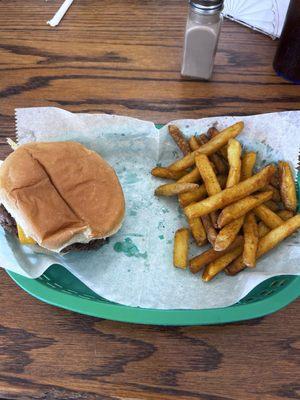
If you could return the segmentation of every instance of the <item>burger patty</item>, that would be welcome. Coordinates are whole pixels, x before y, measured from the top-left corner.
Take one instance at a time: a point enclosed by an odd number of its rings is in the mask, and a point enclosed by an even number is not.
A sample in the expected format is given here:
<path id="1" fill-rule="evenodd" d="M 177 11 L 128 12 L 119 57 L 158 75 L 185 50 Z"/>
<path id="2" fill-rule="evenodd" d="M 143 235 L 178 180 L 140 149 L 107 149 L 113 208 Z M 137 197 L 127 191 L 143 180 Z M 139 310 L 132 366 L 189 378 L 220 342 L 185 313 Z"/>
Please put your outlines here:
<path id="1" fill-rule="evenodd" d="M 96 250 L 103 246 L 104 244 L 108 243 L 108 239 L 97 239 L 91 241 L 88 243 L 75 243 L 66 247 L 62 251 L 62 253 L 73 251 L 79 251 Z M 8 212 L 3 205 L 0 205 L 0 225 L 8 232 L 18 237 L 17 225 L 15 220 Z"/>

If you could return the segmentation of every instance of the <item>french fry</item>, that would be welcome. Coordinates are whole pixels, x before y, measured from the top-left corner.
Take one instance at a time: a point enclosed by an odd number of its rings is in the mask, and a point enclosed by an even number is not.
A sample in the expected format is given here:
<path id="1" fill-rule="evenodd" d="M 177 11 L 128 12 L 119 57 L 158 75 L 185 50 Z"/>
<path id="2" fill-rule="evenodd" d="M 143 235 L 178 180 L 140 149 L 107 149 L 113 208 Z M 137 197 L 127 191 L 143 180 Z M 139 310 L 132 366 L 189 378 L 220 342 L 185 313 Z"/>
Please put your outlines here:
<path id="1" fill-rule="evenodd" d="M 233 221 L 224 227 L 218 234 L 216 238 L 215 242 L 213 246 L 215 251 L 222 251 L 229 247 L 234 241 L 236 238 L 244 222 L 244 216 L 241 217 Z"/>
<path id="2" fill-rule="evenodd" d="M 152 169 L 151 173 L 153 176 L 166 179 L 177 180 L 184 176 L 187 173 L 184 171 L 172 171 L 166 168 L 162 167 L 156 167 Z"/>
<path id="3" fill-rule="evenodd" d="M 293 217 L 294 215 L 295 214 L 291 211 L 287 210 L 281 210 L 277 212 L 277 214 L 281 219 L 285 221 Z"/>
<path id="4" fill-rule="evenodd" d="M 169 133 L 177 145 L 184 155 L 191 153 L 191 150 L 189 145 L 183 134 L 180 130 L 179 128 L 174 125 L 169 125 L 168 128 Z"/>
<path id="5" fill-rule="evenodd" d="M 189 230 L 185 228 L 183 228 L 176 231 L 174 239 L 174 244 L 173 261 L 174 267 L 185 269 L 187 268 L 188 264 L 189 239 Z"/>
<path id="6" fill-rule="evenodd" d="M 241 255 L 237 257 L 234 261 L 225 268 L 224 271 L 227 275 L 232 276 L 236 275 L 238 273 L 247 268 L 245 264 L 244 263 L 243 256 L 241 253 Z"/>
<path id="7" fill-rule="evenodd" d="M 253 212 L 251 212 L 246 215 L 245 220 L 243 227 L 244 237 L 243 262 L 246 266 L 251 268 L 255 267 L 256 263 L 256 255 L 258 244 L 259 239 L 258 228 L 255 216 Z"/>
<path id="8" fill-rule="evenodd" d="M 256 153 L 254 152 L 246 152 L 242 157 L 241 176 L 241 180 L 244 180 L 249 178 L 253 175 L 253 171 L 256 161 Z"/>
<path id="9" fill-rule="evenodd" d="M 205 244 L 206 242 L 207 237 L 206 232 L 201 219 L 200 217 L 196 217 L 189 220 L 188 220 L 192 234 L 198 246 L 201 246 Z"/>
<path id="10" fill-rule="evenodd" d="M 264 204 L 273 211 L 275 212 L 279 210 L 280 208 L 280 207 L 277 203 L 272 200 L 268 200 L 270 201 L 266 201 Z"/>
<path id="11" fill-rule="evenodd" d="M 277 227 L 283 223 L 284 221 L 275 213 L 266 206 L 262 204 L 254 208 L 254 212 L 257 217 L 262 221 L 266 224 L 265 225 L 271 229 L 273 229 Z"/>
<path id="12" fill-rule="evenodd" d="M 178 183 L 195 183 L 200 181 L 201 179 L 201 177 L 198 168 L 194 168 L 192 171 L 181 177 L 178 181 Z"/>
<path id="13" fill-rule="evenodd" d="M 192 203 L 197 202 L 207 197 L 207 192 L 204 184 L 199 186 L 199 189 L 196 190 L 192 192 L 189 192 L 183 193 L 178 196 L 179 198 L 179 202 L 182 207 L 186 207 L 188 205 Z M 224 176 L 217 176 L 218 180 L 220 185 L 223 189 L 226 183 L 226 177 Z"/>
<path id="14" fill-rule="evenodd" d="M 198 149 L 199 149 L 200 146 L 195 136 L 193 134 L 189 140 L 189 145 L 192 151 L 194 151 Z"/>
<path id="15" fill-rule="evenodd" d="M 214 138 L 209 141 L 209 142 L 202 146 L 197 150 L 187 155 L 183 158 L 175 162 L 171 165 L 169 167 L 171 170 L 178 171 L 184 170 L 194 165 L 195 161 L 195 156 L 198 154 L 205 154 L 209 156 L 214 153 L 228 143 L 229 139 L 236 137 L 242 130 L 245 124 L 241 121 L 227 128 Z"/>
<path id="16" fill-rule="evenodd" d="M 156 196 L 170 196 L 179 195 L 177 194 L 193 191 L 199 189 L 199 185 L 194 183 L 171 183 L 169 184 L 165 184 L 160 186 L 156 188 L 155 193 Z"/>
<path id="17" fill-rule="evenodd" d="M 218 224 L 219 228 L 222 228 L 229 223 L 234 220 L 244 215 L 253 209 L 271 198 L 273 192 L 264 192 L 262 193 L 250 195 L 234 203 L 229 205 L 222 210 L 219 216 L 218 220 Z"/>
<path id="18" fill-rule="evenodd" d="M 270 184 L 275 187 L 275 188 L 280 189 L 280 183 L 278 170 L 276 170 L 275 174 L 273 176 L 270 181 Z"/>
<path id="19" fill-rule="evenodd" d="M 241 172 L 241 157 L 242 149 L 241 145 L 238 140 L 234 139 L 229 139 L 227 153 L 228 153 L 229 171 L 227 180 L 226 187 L 229 188 L 235 185 L 240 182 Z"/>
<path id="20" fill-rule="evenodd" d="M 218 223 L 217 223 L 219 215 L 219 211 L 213 211 L 210 215 L 211 220 L 213 225 L 215 229 L 218 229 Z"/>
<path id="21" fill-rule="evenodd" d="M 269 165 L 256 174 L 242 182 L 230 188 L 224 190 L 217 194 L 192 205 L 188 205 L 184 210 L 187 217 L 189 218 L 206 215 L 216 210 L 224 207 L 242 198 L 251 194 L 267 184 L 274 172 L 274 165 Z"/>
<path id="22" fill-rule="evenodd" d="M 208 128 L 207 135 L 210 139 L 216 137 L 220 133 L 218 129 L 214 127 Z M 218 150 L 218 153 L 225 159 L 223 160 L 227 160 L 227 145 L 225 145 L 225 146 Z"/>
<path id="23" fill-rule="evenodd" d="M 216 260 L 225 254 L 226 254 L 232 250 L 243 244 L 243 238 L 242 236 L 238 236 L 235 240 L 226 250 L 222 251 L 216 251 L 212 248 L 204 252 L 190 260 L 189 265 L 190 271 L 195 274 L 196 273 L 200 271 L 204 266 Z"/>
<path id="24" fill-rule="evenodd" d="M 258 234 L 260 238 L 264 236 L 269 232 L 270 232 L 271 229 L 267 227 L 263 221 L 260 221 L 258 224 Z"/>
<path id="25" fill-rule="evenodd" d="M 217 274 L 223 270 L 234 260 L 238 257 L 240 256 L 243 251 L 243 246 L 240 246 L 227 253 L 216 260 L 211 262 L 206 266 L 202 276 L 203 281 L 207 282 L 214 278 Z"/>
<path id="26" fill-rule="evenodd" d="M 217 173 L 221 175 L 225 175 L 227 172 L 227 166 L 225 162 L 219 154 L 215 153 L 210 156 L 210 159 Z M 198 138 L 198 142 L 200 145 L 204 145 L 205 144 L 209 141 L 208 137 L 204 134 L 201 134 Z"/>
<path id="27" fill-rule="evenodd" d="M 300 214 L 297 215 L 284 222 L 283 224 L 272 230 L 266 235 L 260 239 L 257 252 L 257 258 L 258 258 L 276 246 L 282 241 L 289 236 L 293 234 L 296 230 L 300 228 Z"/>
<path id="28" fill-rule="evenodd" d="M 282 161 L 281 160 L 278 164 L 279 173 L 280 189 L 282 200 L 285 207 L 288 211 L 296 212 L 297 208 L 297 199 L 295 183 L 292 171 L 289 163 Z"/>
<path id="29" fill-rule="evenodd" d="M 282 200 L 281 197 L 280 191 L 270 184 L 269 184 L 265 186 L 264 191 L 270 191 L 270 189 L 273 193 L 272 198 L 272 200 L 279 203 Z"/>
<path id="30" fill-rule="evenodd" d="M 202 222 L 205 229 L 208 241 L 213 245 L 217 236 L 217 232 L 213 225 L 213 224 L 209 215 L 206 215 L 201 217 Z"/>
<path id="31" fill-rule="evenodd" d="M 219 183 L 216 175 L 207 156 L 204 154 L 198 154 L 195 158 L 196 165 L 199 171 L 201 177 L 205 185 L 208 195 L 211 196 L 222 191 L 221 187 Z"/>

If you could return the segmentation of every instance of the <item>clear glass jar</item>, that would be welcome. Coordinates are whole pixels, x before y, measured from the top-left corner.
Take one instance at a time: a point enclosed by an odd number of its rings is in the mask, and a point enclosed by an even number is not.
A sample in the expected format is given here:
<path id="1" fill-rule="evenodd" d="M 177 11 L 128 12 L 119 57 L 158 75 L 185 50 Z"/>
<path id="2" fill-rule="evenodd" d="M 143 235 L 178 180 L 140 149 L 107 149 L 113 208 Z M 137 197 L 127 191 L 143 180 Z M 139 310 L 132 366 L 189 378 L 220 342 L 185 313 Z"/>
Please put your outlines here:
<path id="1" fill-rule="evenodd" d="M 196 1 L 190 0 L 189 5 L 189 11 L 185 35 L 183 58 L 181 73 L 183 77 L 187 77 L 197 79 L 209 80 L 212 75 L 215 56 L 217 48 L 220 31 L 223 18 L 221 12 L 223 8 L 223 0 L 200 0 Z"/>

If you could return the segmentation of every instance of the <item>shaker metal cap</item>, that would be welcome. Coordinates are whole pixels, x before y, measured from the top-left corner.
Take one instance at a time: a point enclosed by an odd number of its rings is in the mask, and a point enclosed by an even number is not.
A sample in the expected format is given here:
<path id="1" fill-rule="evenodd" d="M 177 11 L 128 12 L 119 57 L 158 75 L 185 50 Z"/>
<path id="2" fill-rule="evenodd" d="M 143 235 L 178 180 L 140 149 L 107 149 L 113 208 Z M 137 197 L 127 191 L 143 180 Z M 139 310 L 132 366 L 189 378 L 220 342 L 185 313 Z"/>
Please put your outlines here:
<path id="1" fill-rule="evenodd" d="M 208 12 L 209 13 L 219 11 L 223 9 L 223 6 L 224 0 L 189 0 L 191 6 L 200 11 Z"/>

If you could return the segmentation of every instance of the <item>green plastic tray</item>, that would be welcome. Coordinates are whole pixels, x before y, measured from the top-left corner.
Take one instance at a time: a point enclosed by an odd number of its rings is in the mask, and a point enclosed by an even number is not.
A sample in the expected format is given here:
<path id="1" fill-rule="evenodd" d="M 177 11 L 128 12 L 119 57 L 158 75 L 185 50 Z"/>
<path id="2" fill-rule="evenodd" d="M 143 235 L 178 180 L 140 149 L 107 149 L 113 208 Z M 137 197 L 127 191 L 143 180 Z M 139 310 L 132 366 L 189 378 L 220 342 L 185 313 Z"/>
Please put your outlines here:
<path id="1" fill-rule="evenodd" d="M 256 318 L 275 312 L 289 304 L 300 295 L 300 277 L 283 275 L 270 278 L 259 285 L 238 303 L 230 307 L 200 310 L 168 310 L 146 309 L 125 306 L 107 301 L 93 292 L 63 267 L 59 265 L 53 265 L 39 278 L 35 280 L 29 279 L 8 271 L 9 276 L 23 289 L 33 296 L 49 304 L 79 313 L 112 320 L 134 323 L 160 325 L 199 325 L 222 324 Z M 299 195 L 300 180 L 298 175 L 297 185 Z"/>

